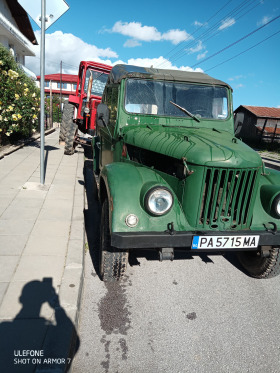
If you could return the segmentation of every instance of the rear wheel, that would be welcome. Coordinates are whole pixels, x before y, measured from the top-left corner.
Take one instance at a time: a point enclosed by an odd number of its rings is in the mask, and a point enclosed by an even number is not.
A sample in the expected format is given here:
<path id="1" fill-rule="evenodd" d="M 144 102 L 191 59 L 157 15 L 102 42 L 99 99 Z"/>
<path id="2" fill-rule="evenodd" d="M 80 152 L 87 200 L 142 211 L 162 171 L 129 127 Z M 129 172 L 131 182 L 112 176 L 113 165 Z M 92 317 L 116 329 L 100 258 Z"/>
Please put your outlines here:
<path id="1" fill-rule="evenodd" d="M 74 111 L 74 107 L 68 100 L 64 102 L 64 106 L 63 111 L 61 124 L 60 128 L 59 139 L 60 144 L 65 142 L 66 133 L 66 129 L 68 126 L 68 122 L 71 120 L 73 120 Z"/>
<path id="2" fill-rule="evenodd" d="M 119 250 L 111 246 L 111 239 L 109 225 L 109 205 L 107 197 L 103 202 L 102 206 L 101 219 L 101 236 L 100 259 L 100 266 L 99 264 L 100 275 L 103 281 L 108 282 L 113 282 L 118 280 L 122 278 L 125 272 L 127 267 L 128 257 L 128 250 Z"/>
<path id="3" fill-rule="evenodd" d="M 64 154 L 69 155 L 75 154 L 74 153 L 74 142 L 76 134 L 77 134 L 78 128 L 77 124 L 73 121 L 74 111 L 74 105 L 73 105 L 67 101 L 64 106 L 62 125 L 62 135 L 64 134 L 65 147 Z"/>
<path id="4" fill-rule="evenodd" d="M 280 274 L 280 248 L 271 247 L 269 251 L 269 256 L 265 257 L 261 255 L 261 250 L 255 251 L 239 252 L 237 255 L 239 260 L 241 264 L 248 273 L 251 276 L 255 278 L 271 278 L 276 276 Z"/>

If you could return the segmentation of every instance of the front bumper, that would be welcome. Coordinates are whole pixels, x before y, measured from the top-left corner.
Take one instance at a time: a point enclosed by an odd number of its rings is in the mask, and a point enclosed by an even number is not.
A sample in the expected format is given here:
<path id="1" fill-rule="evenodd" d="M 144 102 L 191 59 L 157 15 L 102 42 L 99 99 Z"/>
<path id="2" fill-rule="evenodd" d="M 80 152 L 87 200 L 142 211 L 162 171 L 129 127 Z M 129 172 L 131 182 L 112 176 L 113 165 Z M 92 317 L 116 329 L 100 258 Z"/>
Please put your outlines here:
<path id="1" fill-rule="evenodd" d="M 167 232 L 113 232 L 111 236 L 111 246 L 121 249 L 156 249 L 168 247 L 173 248 L 182 248 L 191 249 L 192 241 L 194 236 L 235 236 L 258 235 L 260 236 L 259 242 L 259 246 L 280 246 L 280 232 L 276 231 L 254 231 L 249 230 L 245 231 L 239 231 L 235 232 L 229 231 L 192 231 L 184 232 L 174 231 L 172 234 Z M 197 249 L 192 251 L 232 251 L 253 250 L 257 249 L 224 249 L 218 248 L 216 249 Z"/>

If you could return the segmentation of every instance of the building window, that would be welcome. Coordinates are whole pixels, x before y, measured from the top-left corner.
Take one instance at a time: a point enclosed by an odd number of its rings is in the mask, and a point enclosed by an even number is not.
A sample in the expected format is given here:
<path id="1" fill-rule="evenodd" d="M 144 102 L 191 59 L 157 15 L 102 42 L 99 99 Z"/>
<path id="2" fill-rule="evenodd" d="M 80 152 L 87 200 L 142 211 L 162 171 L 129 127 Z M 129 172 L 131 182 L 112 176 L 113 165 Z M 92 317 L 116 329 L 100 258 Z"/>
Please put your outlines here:
<path id="1" fill-rule="evenodd" d="M 61 89 L 59 88 L 63 89 L 67 89 L 67 83 L 62 83 L 61 85 L 59 81 L 57 84 L 58 89 Z"/>
<path id="2" fill-rule="evenodd" d="M 73 84 L 73 90 L 76 91 L 77 85 L 78 84 Z"/>
<path id="3" fill-rule="evenodd" d="M 44 84 L 45 88 L 49 88 L 50 84 L 50 82 L 49 81 L 45 81 L 45 86 Z"/>

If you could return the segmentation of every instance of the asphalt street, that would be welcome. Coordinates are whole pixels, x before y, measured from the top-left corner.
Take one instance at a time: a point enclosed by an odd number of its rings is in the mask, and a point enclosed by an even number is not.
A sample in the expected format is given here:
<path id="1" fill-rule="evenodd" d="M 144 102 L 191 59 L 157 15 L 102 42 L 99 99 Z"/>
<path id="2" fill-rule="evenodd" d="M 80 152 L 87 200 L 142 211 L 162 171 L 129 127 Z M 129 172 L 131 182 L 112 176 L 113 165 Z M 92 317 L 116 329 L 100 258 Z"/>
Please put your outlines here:
<path id="1" fill-rule="evenodd" d="M 259 280 L 248 277 L 242 270 L 233 254 L 221 255 L 191 255 L 184 252 L 175 252 L 175 261 L 159 262 L 156 253 L 148 251 L 138 251 L 130 255 L 130 261 L 124 281 L 113 284 L 105 284 L 99 279 L 97 269 L 99 218 L 100 210 L 94 194 L 96 188 L 92 170 L 92 160 L 86 160 L 85 177 L 88 204 L 85 211 L 85 218 L 88 246 L 85 258 L 85 279 L 80 321 L 79 334 L 81 344 L 72 366 L 73 373 L 145 373 L 220 372 L 241 373 L 245 372 L 276 373 L 280 372 L 280 276 L 272 279 Z"/>

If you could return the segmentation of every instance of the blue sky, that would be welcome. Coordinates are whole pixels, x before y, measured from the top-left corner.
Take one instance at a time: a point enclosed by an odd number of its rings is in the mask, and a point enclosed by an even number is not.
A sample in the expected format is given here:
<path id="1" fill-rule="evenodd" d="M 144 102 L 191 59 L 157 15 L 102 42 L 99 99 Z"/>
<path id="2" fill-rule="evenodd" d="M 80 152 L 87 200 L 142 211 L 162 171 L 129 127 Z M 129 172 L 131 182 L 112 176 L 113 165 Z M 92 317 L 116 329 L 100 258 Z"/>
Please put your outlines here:
<path id="1" fill-rule="evenodd" d="M 108 1 L 106 3 L 89 0 L 68 0 L 69 10 L 46 31 L 46 73 L 58 73 L 61 59 L 63 63 L 63 72 L 76 74 L 80 60 L 94 60 L 110 64 L 125 63 L 162 68 L 192 69 L 196 71 L 203 71 L 216 78 L 227 82 L 234 88 L 234 109 L 241 105 L 280 107 L 280 16 L 280 0 L 234 0 L 214 1 L 204 0 L 191 2 L 180 0 L 173 2 L 164 0 L 160 2 L 143 0 L 139 2 L 125 1 L 120 2 Z M 38 58 L 27 58 L 25 65 L 39 75 L 39 46 L 34 49 Z M 32 22 L 39 43 L 40 33 L 38 26 Z"/>

